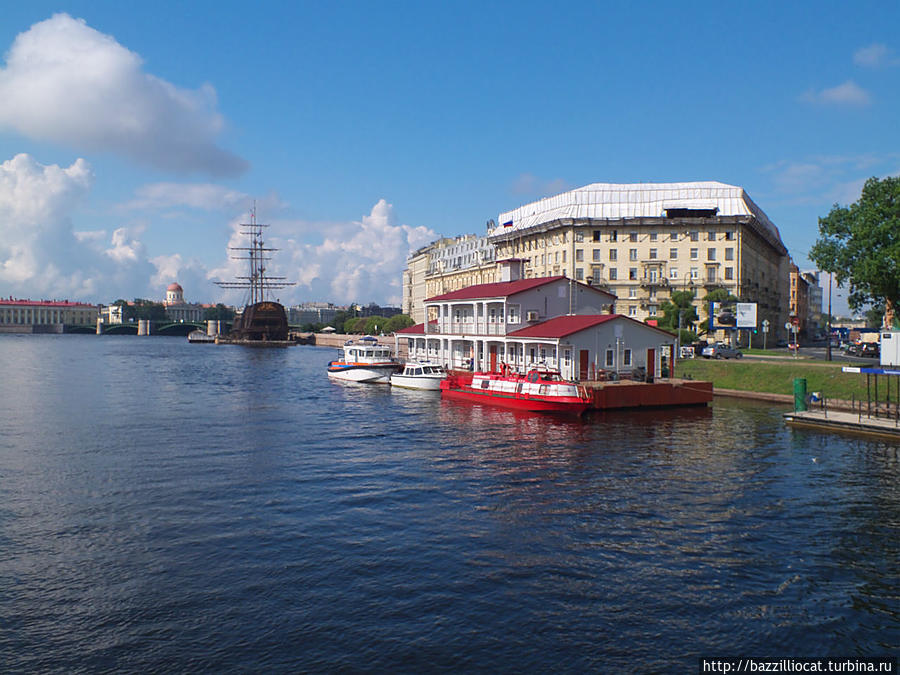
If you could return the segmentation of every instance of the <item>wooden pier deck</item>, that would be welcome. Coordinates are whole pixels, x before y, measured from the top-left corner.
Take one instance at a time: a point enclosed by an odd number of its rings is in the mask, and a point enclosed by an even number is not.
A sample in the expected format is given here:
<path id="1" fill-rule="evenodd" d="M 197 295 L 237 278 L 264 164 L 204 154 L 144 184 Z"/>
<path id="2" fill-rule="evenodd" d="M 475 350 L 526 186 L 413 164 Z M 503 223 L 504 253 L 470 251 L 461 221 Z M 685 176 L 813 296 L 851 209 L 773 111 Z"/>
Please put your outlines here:
<path id="1" fill-rule="evenodd" d="M 589 381 L 580 383 L 592 391 L 593 402 L 590 409 L 601 410 L 631 408 L 684 406 L 709 404 L 713 398 L 713 387 L 711 382 L 672 378 L 657 380 L 651 383 L 627 380 L 611 381 Z"/>
<path id="2" fill-rule="evenodd" d="M 826 431 L 835 431 L 848 433 L 869 435 L 900 440 L 900 420 L 893 418 L 868 416 L 859 412 L 853 412 L 837 410 L 810 409 L 812 410 L 784 413 L 785 422 L 792 426 L 816 429 Z"/>

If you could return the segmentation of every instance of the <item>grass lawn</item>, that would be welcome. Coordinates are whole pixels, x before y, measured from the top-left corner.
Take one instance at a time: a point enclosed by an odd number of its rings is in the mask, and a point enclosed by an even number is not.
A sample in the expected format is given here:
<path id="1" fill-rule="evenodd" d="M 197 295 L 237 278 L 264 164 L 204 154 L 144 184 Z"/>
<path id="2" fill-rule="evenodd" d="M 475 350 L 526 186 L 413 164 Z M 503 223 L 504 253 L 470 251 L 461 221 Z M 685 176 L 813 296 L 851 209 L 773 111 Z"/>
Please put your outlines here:
<path id="1" fill-rule="evenodd" d="M 792 395 L 794 378 L 806 378 L 808 392 L 820 392 L 825 398 L 851 400 L 866 400 L 866 374 L 841 373 L 841 364 L 831 364 L 821 361 L 803 360 L 763 361 L 752 359 L 742 359 L 716 360 L 698 358 L 679 360 L 676 368 L 676 377 L 689 377 L 697 380 L 712 381 L 715 388 L 731 389 Z M 896 400 L 897 377 L 878 377 L 879 399 L 884 401 L 889 380 L 891 388 L 891 400 Z M 874 400 L 874 378 L 872 384 L 872 396 Z"/>

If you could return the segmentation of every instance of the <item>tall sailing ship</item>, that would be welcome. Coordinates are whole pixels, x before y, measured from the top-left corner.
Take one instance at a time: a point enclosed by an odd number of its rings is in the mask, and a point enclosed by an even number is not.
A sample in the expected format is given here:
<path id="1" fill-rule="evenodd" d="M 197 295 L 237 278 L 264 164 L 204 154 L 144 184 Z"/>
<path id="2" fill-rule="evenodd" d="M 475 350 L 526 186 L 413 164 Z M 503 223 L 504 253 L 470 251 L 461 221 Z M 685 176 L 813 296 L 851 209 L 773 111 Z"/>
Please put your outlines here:
<path id="1" fill-rule="evenodd" d="M 285 278 L 266 275 L 266 264 L 271 258 L 270 253 L 279 250 L 264 246 L 262 232 L 268 225 L 257 222 L 255 202 L 250 214 L 250 223 L 241 223 L 242 233 L 250 239 L 249 247 L 231 247 L 232 251 L 243 252 L 231 258 L 249 261 L 249 276 L 238 276 L 236 281 L 219 281 L 215 283 L 221 287 L 231 289 L 239 288 L 248 290 L 247 301 L 243 309 L 235 317 L 231 331 L 225 336 L 216 339 L 217 343 L 242 344 L 257 346 L 281 346 L 290 345 L 287 317 L 284 307 L 276 300 L 271 299 L 272 290 L 293 286 L 296 282 L 286 282 Z"/>

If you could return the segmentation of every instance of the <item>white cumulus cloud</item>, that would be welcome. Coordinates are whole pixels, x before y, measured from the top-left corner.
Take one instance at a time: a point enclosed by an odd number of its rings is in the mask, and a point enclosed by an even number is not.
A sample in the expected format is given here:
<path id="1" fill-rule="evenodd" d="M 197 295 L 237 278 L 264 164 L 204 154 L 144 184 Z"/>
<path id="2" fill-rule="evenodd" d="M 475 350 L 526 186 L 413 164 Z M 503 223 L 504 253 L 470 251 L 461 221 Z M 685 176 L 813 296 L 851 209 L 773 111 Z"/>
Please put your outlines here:
<path id="1" fill-rule="evenodd" d="M 355 302 L 400 305 L 402 298 L 402 275 L 409 253 L 439 237 L 430 227 L 397 224 L 392 205 L 382 198 L 373 207 L 370 213 L 359 221 L 323 224 L 273 222 L 266 243 L 279 250 L 267 264 L 270 276 L 284 276 L 289 281 L 297 282 L 296 286 L 280 290 L 277 294 L 282 303 L 291 304 L 307 301 L 329 301 L 341 304 Z M 210 273 L 211 278 L 226 280 L 248 273 L 243 263 L 236 260 Z M 230 246 L 246 246 L 246 238 L 241 235 L 239 224 L 235 220 Z M 241 298 L 229 293 L 229 302 L 239 302 Z"/>
<path id="2" fill-rule="evenodd" d="M 132 298 L 137 297 L 162 298 L 162 289 L 152 283 L 159 270 L 148 258 L 145 247 L 141 241 L 142 228 L 122 226 L 109 233 L 103 230 L 75 231 L 72 218 L 91 190 L 95 178 L 86 160 L 79 159 L 66 168 L 55 165 L 42 165 L 28 154 L 20 154 L 0 164 L 0 286 L 5 294 L 26 298 L 65 298 L 88 302 L 108 302 L 119 297 Z"/>
<path id="3" fill-rule="evenodd" d="M 853 60 L 856 65 L 872 68 L 900 65 L 900 60 L 895 55 L 892 49 L 881 43 L 876 43 L 859 49 L 854 53 Z"/>
<path id="4" fill-rule="evenodd" d="M 34 25 L 16 38 L 7 55 L 6 67 L 0 69 L 0 129 L 10 129 L 32 139 L 63 144 L 83 152 L 109 152 L 126 156 L 140 163 L 168 170 L 201 172 L 218 176 L 239 174 L 247 168 L 246 161 L 217 146 L 216 139 L 224 127 L 222 116 L 217 112 L 216 92 L 211 85 L 205 84 L 196 90 L 183 89 L 143 71 L 141 58 L 109 36 L 90 27 L 83 21 L 62 13 Z"/>
<path id="5" fill-rule="evenodd" d="M 807 101 L 812 103 L 828 105 L 853 106 L 865 106 L 871 104 L 871 97 L 869 93 L 851 80 L 849 80 L 837 86 L 817 91 L 815 90 L 810 90 L 805 93 L 802 98 Z"/>

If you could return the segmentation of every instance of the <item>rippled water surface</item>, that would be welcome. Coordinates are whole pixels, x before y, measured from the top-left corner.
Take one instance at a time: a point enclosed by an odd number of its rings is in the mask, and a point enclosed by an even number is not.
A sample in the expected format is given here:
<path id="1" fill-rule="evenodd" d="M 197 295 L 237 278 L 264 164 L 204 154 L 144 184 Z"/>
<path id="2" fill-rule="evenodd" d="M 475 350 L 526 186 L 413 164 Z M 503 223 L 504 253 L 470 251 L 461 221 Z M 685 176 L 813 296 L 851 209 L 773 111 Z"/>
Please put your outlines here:
<path id="1" fill-rule="evenodd" d="M 897 445 L 788 429 L 779 409 L 718 399 L 711 408 L 599 414 L 574 422 L 440 400 L 435 394 L 329 382 L 323 370 L 334 351 L 312 347 L 270 350 L 188 344 L 185 339 L 98 336 L 1 336 L 0 347 L 0 659 L 5 671 L 275 672 L 284 671 L 696 672 L 697 656 L 835 656 L 896 654 L 900 645 L 900 466 Z"/>

